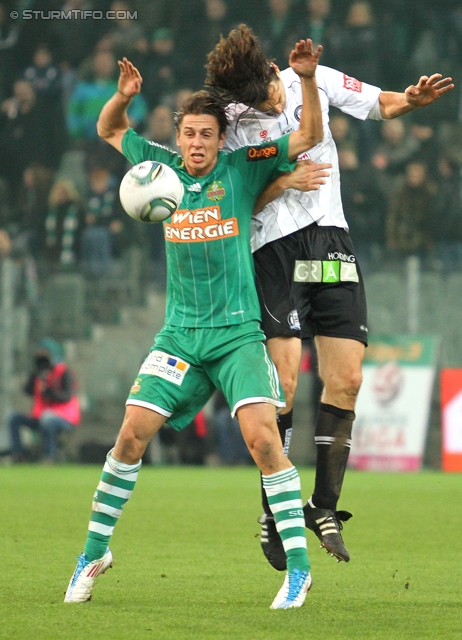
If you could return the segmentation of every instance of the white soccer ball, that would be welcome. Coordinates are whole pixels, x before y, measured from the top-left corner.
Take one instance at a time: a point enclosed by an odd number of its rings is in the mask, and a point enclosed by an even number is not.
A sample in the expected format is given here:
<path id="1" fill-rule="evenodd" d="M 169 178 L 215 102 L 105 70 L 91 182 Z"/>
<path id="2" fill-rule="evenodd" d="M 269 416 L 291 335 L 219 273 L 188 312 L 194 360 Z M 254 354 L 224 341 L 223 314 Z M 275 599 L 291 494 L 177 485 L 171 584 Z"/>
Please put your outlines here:
<path id="1" fill-rule="evenodd" d="M 122 179 L 119 191 L 121 204 L 128 215 L 138 221 L 155 223 L 163 221 L 170 217 L 177 209 L 182 199 L 184 191 L 183 185 L 174 170 L 165 164 L 154 161 L 144 161 L 131 168 Z"/>

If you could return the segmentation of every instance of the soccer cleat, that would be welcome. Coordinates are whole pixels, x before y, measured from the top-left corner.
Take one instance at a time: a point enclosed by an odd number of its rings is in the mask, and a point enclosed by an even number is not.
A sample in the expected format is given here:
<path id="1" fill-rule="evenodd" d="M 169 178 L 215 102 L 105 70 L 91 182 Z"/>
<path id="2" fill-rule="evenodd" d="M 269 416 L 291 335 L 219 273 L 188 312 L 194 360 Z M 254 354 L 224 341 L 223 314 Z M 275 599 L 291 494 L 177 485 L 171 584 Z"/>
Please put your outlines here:
<path id="1" fill-rule="evenodd" d="M 349 554 L 345 546 L 340 532 L 343 528 L 343 523 L 351 518 L 352 514 L 346 511 L 336 511 L 328 509 L 323 509 L 311 506 L 308 501 L 303 508 L 306 527 L 313 531 L 319 539 L 322 547 L 339 561 L 349 562 L 350 558 Z"/>
<path id="2" fill-rule="evenodd" d="M 260 541 L 263 552 L 266 558 L 273 568 L 279 571 L 286 571 L 286 556 L 281 539 L 277 531 L 275 522 L 273 517 L 264 513 L 259 517 L 258 521 L 261 525 L 261 537 Z"/>
<path id="3" fill-rule="evenodd" d="M 112 554 L 108 548 L 103 558 L 89 562 L 86 558 L 84 553 L 77 557 L 77 565 L 66 592 L 64 602 L 83 602 L 91 600 L 92 591 L 96 577 L 104 573 L 108 568 L 112 567 Z"/>
<path id="4" fill-rule="evenodd" d="M 270 608 L 273 609 L 284 609 L 301 607 L 305 603 L 306 596 L 312 585 L 311 573 L 295 569 L 287 573 L 283 584 L 275 598 Z"/>

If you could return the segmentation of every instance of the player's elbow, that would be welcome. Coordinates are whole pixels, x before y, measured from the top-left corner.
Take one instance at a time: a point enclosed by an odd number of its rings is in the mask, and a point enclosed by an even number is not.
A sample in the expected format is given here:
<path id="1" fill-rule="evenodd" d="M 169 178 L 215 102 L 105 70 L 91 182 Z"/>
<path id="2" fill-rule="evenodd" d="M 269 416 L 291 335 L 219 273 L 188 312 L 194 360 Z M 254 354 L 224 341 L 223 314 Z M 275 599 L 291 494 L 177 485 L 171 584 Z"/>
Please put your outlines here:
<path id="1" fill-rule="evenodd" d="M 312 148 L 322 141 L 323 137 L 322 129 L 321 131 L 317 131 L 301 132 L 300 143 L 304 151 L 308 150 Z"/>
<path id="2" fill-rule="evenodd" d="M 96 127 L 98 136 L 103 139 L 106 140 L 111 137 L 112 134 L 113 136 L 113 131 L 105 126 L 104 125 L 101 121 L 102 120 L 98 119 Z"/>

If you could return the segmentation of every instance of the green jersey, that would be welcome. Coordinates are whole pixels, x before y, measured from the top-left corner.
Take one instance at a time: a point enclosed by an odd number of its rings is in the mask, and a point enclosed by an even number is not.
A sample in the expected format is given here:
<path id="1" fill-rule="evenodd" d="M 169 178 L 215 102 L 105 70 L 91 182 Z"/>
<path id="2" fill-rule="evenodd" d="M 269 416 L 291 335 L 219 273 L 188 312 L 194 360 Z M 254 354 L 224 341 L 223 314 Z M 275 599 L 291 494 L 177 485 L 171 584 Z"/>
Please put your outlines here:
<path id="1" fill-rule="evenodd" d="M 191 328 L 228 326 L 261 319 L 260 308 L 255 286 L 253 261 L 250 246 L 250 231 L 252 210 L 257 196 L 279 173 L 293 170 L 295 163 L 288 160 L 288 135 L 268 144 L 244 147 L 230 153 L 219 152 L 217 164 L 208 175 L 200 177 L 191 175 L 186 171 L 182 157 L 170 150 L 147 140 L 129 129 L 122 140 L 123 155 L 134 165 L 149 159 L 167 164 L 174 169 L 184 186 L 184 196 L 180 206 L 170 219 L 163 223 L 166 243 L 167 275 L 166 324 Z"/>

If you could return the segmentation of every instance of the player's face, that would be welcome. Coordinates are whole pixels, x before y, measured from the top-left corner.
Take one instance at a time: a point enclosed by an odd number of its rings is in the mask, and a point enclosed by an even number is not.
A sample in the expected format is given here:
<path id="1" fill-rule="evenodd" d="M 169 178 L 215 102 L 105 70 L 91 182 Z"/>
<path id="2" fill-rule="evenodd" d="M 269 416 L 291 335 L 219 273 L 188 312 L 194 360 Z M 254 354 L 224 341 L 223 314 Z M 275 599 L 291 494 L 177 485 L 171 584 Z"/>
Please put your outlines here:
<path id="1" fill-rule="evenodd" d="M 218 151 L 223 147 L 225 135 L 224 133 L 220 135 L 218 121 L 214 116 L 205 114 L 201 115 L 195 115 L 189 114 L 184 116 L 177 134 L 177 143 L 181 150 L 187 172 L 196 176 L 202 176 L 206 175 L 213 169 L 217 162 Z"/>
<path id="2" fill-rule="evenodd" d="M 286 98 L 284 86 L 279 77 L 268 85 L 268 96 L 267 100 L 259 104 L 257 108 L 259 111 L 267 113 L 281 114 L 285 108 L 286 102 Z"/>

